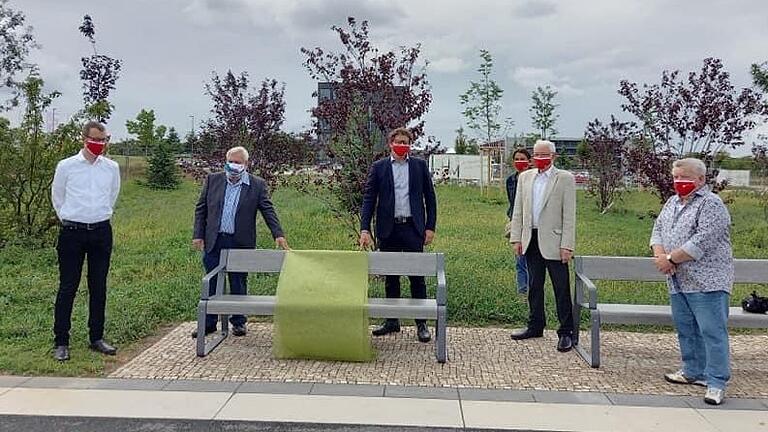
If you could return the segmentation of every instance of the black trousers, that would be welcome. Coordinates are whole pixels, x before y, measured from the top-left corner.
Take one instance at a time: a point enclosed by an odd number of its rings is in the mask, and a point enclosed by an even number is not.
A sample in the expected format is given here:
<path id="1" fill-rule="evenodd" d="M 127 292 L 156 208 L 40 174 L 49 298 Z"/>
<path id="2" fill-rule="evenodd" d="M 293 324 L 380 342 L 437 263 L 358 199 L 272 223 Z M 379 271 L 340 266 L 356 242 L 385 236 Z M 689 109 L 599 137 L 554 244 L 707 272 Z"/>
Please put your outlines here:
<path id="1" fill-rule="evenodd" d="M 212 271 L 219 263 L 222 249 L 230 249 L 237 248 L 233 234 L 219 233 L 215 244 L 211 251 L 203 253 L 203 263 L 206 273 Z M 228 277 L 230 290 L 230 294 L 237 295 L 247 295 L 247 273 L 235 273 L 229 272 Z M 247 320 L 244 315 L 230 315 L 230 321 L 233 326 L 242 326 L 246 324 Z M 206 329 L 215 329 L 218 321 L 218 315 L 207 314 L 206 317 Z M 217 277 L 213 277 L 210 281 L 209 288 L 209 296 L 216 295 Z"/>
<path id="2" fill-rule="evenodd" d="M 69 333 L 71 326 L 71 317 L 75 296 L 80 283 L 82 270 L 85 259 L 87 256 L 87 281 L 89 296 L 89 315 L 88 324 L 90 341 L 94 342 L 103 338 L 105 318 L 106 296 L 106 284 L 110 263 L 113 241 L 111 225 L 107 224 L 92 230 L 73 227 L 62 227 L 59 234 L 57 247 L 59 270 L 59 287 L 55 304 L 54 327 L 55 345 L 69 345 Z"/>
<path id="3" fill-rule="evenodd" d="M 388 237 L 378 239 L 379 250 L 383 252 L 423 252 L 424 242 L 424 238 L 420 235 L 411 221 L 401 224 L 394 224 L 392 232 Z M 425 299 L 427 293 L 425 280 L 423 276 L 409 276 L 411 297 L 415 299 Z M 401 294 L 400 276 L 388 275 L 385 282 L 385 292 L 387 298 L 399 298 Z M 417 324 L 426 320 L 416 320 Z"/>
<path id="4" fill-rule="evenodd" d="M 529 311 L 528 328 L 535 332 L 541 331 L 545 328 L 546 320 L 544 306 L 544 291 L 545 273 L 548 272 L 553 286 L 556 302 L 556 307 L 559 323 L 558 335 L 572 335 L 574 329 L 570 288 L 570 277 L 567 263 L 563 263 L 559 260 L 547 260 L 541 254 L 538 242 L 538 231 L 533 229 L 531 241 L 526 251 L 525 255 L 528 267 L 529 281 L 528 299 Z"/>

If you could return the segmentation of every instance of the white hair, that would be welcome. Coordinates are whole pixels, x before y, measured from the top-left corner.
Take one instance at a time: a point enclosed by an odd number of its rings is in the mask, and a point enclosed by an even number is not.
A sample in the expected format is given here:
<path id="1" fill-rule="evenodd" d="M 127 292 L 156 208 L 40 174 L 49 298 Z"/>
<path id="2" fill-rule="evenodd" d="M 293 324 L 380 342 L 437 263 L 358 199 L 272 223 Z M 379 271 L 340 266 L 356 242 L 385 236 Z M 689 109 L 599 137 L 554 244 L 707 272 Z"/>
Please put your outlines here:
<path id="1" fill-rule="evenodd" d="M 535 141 L 534 148 L 539 145 L 543 145 L 547 146 L 551 153 L 556 154 L 556 147 L 554 143 L 550 141 L 546 140 L 540 140 L 542 139 Z"/>
<path id="2" fill-rule="evenodd" d="M 241 146 L 238 146 L 231 148 L 227 151 L 226 156 L 228 158 L 231 156 L 235 154 L 239 154 L 244 157 L 243 158 L 246 163 L 249 159 L 249 154 L 246 148 L 245 148 Z"/>
<path id="3" fill-rule="evenodd" d="M 687 173 L 692 174 L 696 176 L 705 176 L 707 171 L 704 162 L 699 159 L 695 158 L 683 158 L 685 159 L 680 159 L 673 162 L 673 169 L 677 168 L 681 169 Z"/>

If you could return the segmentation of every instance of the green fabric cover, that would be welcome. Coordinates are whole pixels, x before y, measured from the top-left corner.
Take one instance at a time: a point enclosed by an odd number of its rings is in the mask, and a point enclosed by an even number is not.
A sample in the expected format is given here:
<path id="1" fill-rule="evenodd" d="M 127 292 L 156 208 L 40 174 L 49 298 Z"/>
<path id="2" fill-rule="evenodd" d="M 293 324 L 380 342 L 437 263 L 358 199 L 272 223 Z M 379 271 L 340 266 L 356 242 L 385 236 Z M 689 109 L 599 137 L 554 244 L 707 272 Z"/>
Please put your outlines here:
<path id="1" fill-rule="evenodd" d="M 291 358 L 357 361 L 371 361 L 374 357 L 370 339 L 367 303 L 368 283 L 368 258 L 366 252 L 305 250 L 301 251 L 287 251 L 279 278 L 277 290 L 277 303 L 274 319 L 275 328 L 273 348 L 277 358 Z"/>

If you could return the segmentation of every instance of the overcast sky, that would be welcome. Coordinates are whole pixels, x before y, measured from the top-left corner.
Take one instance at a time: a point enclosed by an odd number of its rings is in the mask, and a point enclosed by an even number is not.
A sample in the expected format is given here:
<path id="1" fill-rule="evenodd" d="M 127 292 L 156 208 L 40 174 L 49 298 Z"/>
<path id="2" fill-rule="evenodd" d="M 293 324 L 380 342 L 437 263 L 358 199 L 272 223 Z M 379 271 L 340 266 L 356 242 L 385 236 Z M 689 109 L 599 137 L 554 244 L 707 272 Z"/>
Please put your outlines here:
<path id="1" fill-rule="evenodd" d="M 768 60 L 768 0 L 590 0 L 578 1 L 520 0 L 495 1 L 373 0 L 10 0 L 10 7 L 24 11 L 42 48 L 33 55 L 49 88 L 64 93 L 55 104 L 58 120 L 71 114 L 81 107 L 80 57 L 90 52 L 89 44 L 76 30 L 86 12 L 94 18 L 99 51 L 125 61 L 112 101 L 117 107 L 108 125 L 114 137 L 126 137 L 125 122 L 144 108 L 154 109 L 160 123 L 176 127 L 182 136 L 190 131 L 192 114 L 198 123 L 209 115 L 210 103 L 202 89 L 211 72 L 248 71 L 255 83 L 266 77 L 286 82 L 286 130 L 297 131 L 312 124 L 307 110 L 315 103 L 310 94 L 316 86 L 303 67 L 300 47 L 341 48 L 329 26 L 343 23 L 349 14 L 370 21 L 373 41 L 383 47 L 422 43 L 434 99 L 426 119 L 426 131 L 451 147 L 457 128 L 463 124 L 459 96 L 477 76 L 478 49 L 488 49 L 495 59 L 494 77 L 504 90 L 504 114 L 515 121 L 513 132 L 530 132 L 530 93 L 536 86 L 549 84 L 558 89 L 559 120 L 556 126 L 562 136 L 581 136 L 588 120 L 620 113 L 619 79 L 656 83 L 663 69 L 697 70 L 705 56 L 721 57 L 736 87 L 750 86 L 749 64 Z"/>

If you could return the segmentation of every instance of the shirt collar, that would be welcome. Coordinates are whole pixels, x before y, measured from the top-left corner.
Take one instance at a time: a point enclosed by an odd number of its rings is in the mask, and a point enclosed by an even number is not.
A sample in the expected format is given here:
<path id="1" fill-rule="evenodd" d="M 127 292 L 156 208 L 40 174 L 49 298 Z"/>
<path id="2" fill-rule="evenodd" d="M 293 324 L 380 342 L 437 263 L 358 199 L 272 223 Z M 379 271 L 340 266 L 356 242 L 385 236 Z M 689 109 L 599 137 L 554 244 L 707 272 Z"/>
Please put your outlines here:
<path id="1" fill-rule="evenodd" d="M 248 172 L 243 172 L 237 182 L 233 183 L 229 182 L 229 178 L 225 173 L 225 178 L 227 182 L 228 185 L 237 186 L 242 184 L 249 185 L 250 185 L 250 180 Z"/>
<path id="2" fill-rule="evenodd" d="M 79 162 L 83 162 L 90 163 L 85 157 L 83 153 L 86 149 L 81 149 L 75 156 L 75 157 Z M 100 162 L 102 156 L 98 155 L 94 161 L 93 164 Z"/>
<path id="3" fill-rule="evenodd" d="M 394 156 L 390 155 L 390 160 L 392 163 L 396 163 L 400 164 L 403 163 L 408 162 L 409 158 L 409 155 L 406 155 L 405 159 L 403 161 L 399 161 L 394 158 Z"/>
<path id="4" fill-rule="evenodd" d="M 537 172 L 537 175 L 543 175 L 548 178 L 554 173 L 554 165 L 550 165 L 548 169 L 542 172 Z"/>
<path id="5" fill-rule="evenodd" d="M 704 196 L 711 191 L 708 185 L 704 185 L 692 193 L 694 194 L 693 195 L 688 201 L 689 204 L 695 197 L 696 196 Z M 682 204 L 683 202 L 679 195 L 674 195 L 674 196 L 676 204 Z"/>

